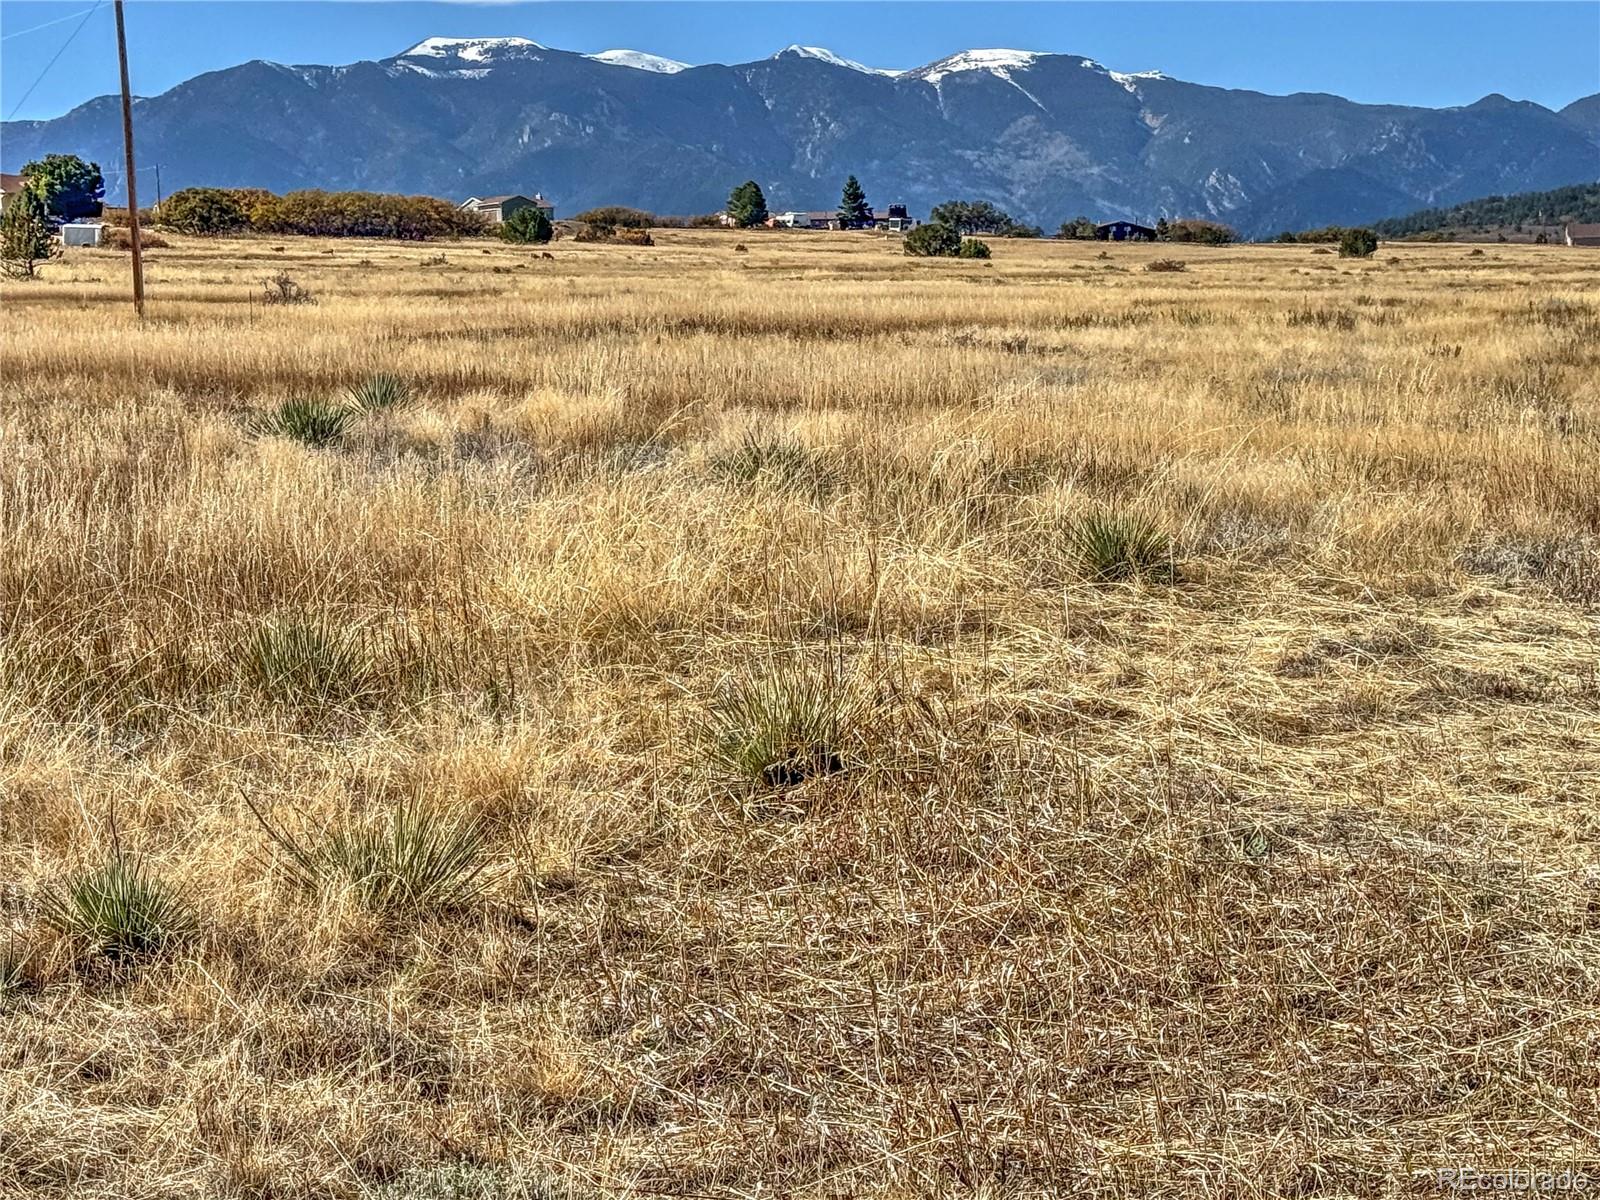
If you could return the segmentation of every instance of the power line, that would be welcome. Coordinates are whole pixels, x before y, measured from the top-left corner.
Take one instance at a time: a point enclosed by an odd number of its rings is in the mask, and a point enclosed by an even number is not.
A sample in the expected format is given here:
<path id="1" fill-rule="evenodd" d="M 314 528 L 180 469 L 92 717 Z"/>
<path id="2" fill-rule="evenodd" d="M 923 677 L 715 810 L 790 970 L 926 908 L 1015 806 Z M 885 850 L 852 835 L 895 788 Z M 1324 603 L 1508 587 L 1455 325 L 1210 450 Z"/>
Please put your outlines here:
<path id="1" fill-rule="evenodd" d="M 90 18 L 102 5 L 105 0 L 97 0 L 96 4 L 85 12 L 82 19 L 56 53 L 44 67 L 5 119 L 10 120 L 22 106 L 88 22 Z"/>
<path id="2" fill-rule="evenodd" d="M 96 5 L 87 10 L 83 10 L 62 16 L 25 29 L 13 31 L 0 36 L 0 41 L 6 41 L 47 28 L 84 15 L 92 10 Z"/>

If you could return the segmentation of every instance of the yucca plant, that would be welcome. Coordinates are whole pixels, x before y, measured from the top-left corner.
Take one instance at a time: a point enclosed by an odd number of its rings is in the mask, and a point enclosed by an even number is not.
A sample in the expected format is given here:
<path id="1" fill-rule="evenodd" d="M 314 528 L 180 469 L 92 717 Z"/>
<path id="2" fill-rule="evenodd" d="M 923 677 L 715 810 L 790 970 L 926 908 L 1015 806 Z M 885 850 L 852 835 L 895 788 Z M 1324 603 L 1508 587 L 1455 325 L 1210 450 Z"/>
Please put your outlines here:
<path id="1" fill-rule="evenodd" d="M 246 641 L 244 654 L 249 673 L 267 695 L 278 702 L 307 704 L 348 703 L 359 698 L 369 684 L 370 664 L 363 644 L 357 635 L 322 620 L 304 617 L 291 617 L 266 622 Z"/>
<path id="2" fill-rule="evenodd" d="M 865 713 L 865 702 L 859 693 L 831 669 L 815 669 L 799 663 L 754 678 L 737 680 L 726 686 L 706 714 L 704 729 L 712 761 L 725 772 L 744 781 L 770 788 L 785 788 L 847 769 L 849 739 Z"/>
<path id="3" fill-rule="evenodd" d="M 348 394 L 352 407 L 363 412 L 398 409 L 408 405 L 414 396 L 408 382 L 396 375 L 385 373 L 378 373 L 351 387 Z"/>
<path id="4" fill-rule="evenodd" d="M 358 412 L 348 405 L 320 398 L 292 398 L 282 402 L 277 408 L 257 416 L 251 424 L 257 435 L 284 437 L 314 448 L 324 448 L 339 445 L 354 423 Z"/>
<path id="5" fill-rule="evenodd" d="M 1095 513 L 1082 518 L 1072 528 L 1069 535 L 1070 544 L 1088 578 L 1097 582 L 1142 578 L 1154 581 L 1170 581 L 1173 576 L 1172 552 L 1169 539 L 1154 523 L 1139 515 L 1127 513 Z"/>
<path id="6" fill-rule="evenodd" d="M 380 912 L 437 912 L 466 907 L 479 896 L 490 881 L 486 873 L 488 826 L 480 815 L 456 817 L 420 800 L 398 804 L 381 823 L 363 826 L 347 825 L 330 830 L 319 842 L 305 843 L 272 825 L 252 803 L 252 812 L 281 851 L 290 877 L 306 891 L 318 892 L 339 887 L 348 888 L 365 907 Z"/>
<path id="7" fill-rule="evenodd" d="M 116 961 L 157 952 L 188 939 L 196 928 L 195 915 L 179 895 L 137 861 L 118 850 L 104 866 L 76 875 L 57 888 L 45 891 L 40 900 L 41 915 L 48 925 L 99 954 Z"/>

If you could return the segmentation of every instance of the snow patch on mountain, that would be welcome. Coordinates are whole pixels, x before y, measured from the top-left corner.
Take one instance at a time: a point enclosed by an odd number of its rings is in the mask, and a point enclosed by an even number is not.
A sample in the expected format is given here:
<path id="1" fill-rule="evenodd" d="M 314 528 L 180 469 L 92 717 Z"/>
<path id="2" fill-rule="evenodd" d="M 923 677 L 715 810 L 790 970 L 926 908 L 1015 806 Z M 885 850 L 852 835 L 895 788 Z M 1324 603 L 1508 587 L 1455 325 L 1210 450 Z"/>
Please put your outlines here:
<path id="1" fill-rule="evenodd" d="M 656 73 L 673 74 L 690 68 L 691 64 L 631 49 L 613 49 L 584 56 L 594 61 Z"/>
<path id="2" fill-rule="evenodd" d="M 813 59 L 862 73 L 890 77 L 898 76 L 903 73 L 897 70 L 873 68 L 851 59 L 845 58 L 825 48 L 792 44 L 771 57 L 776 60 L 787 56 Z"/>
<path id="3" fill-rule="evenodd" d="M 974 49 L 961 52 L 907 73 L 908 77 L 920 79 L 937 86 L 947 75 L 966 71 L 985 70 L 1013 83 L 1008 72 L 1015 69 L 1027 69 L 1044 55 L 1034 52 L 1012 49 Z"/>
<path id="4" fill-rule="evenodd" d="M 541 50 L 547 47 L 525 38 L 511 36 L 507 37 L 468 38 L 432 37 L 424 40 L 396 57 L 456 57 L 467 61 L 482 62 L 510 51 Z"/>
<path id="5" fill-rule="evenodd" d="M 1141 82 L 1153 80 L 1164 80 L 1169 78 L 1158 70 L 1127 73 L 1114 71 L 1108 71 L 1109 76 L 1131 94 L 1138 94 L 1138 87 Z"/>

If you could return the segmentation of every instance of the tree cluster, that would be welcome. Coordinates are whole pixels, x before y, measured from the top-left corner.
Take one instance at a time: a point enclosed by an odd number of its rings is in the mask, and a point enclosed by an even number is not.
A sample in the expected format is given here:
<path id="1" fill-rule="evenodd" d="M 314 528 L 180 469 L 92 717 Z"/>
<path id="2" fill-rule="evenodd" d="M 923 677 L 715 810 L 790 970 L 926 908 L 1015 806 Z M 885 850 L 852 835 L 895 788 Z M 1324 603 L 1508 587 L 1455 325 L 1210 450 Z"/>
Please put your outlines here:
<path id="1" fill-rule="evenodd" d="M 963 201 L 951 200 L 934 207 L 930 214 L 930 222 L 947 226 L 962 234 L 986 234 L 1004 237 L 1039 237 L 1043 233 L 1038 227 L 1019 222 L 989 201 Z"/>
<path id="2" fill-rule="evenodd" d="M 1239 240 L 1236 231 L 1228 225 L 1212 221 L 1194 218 L 1182 218 L 1165 223 L 1165 236 L 1159 222 L 1157 228 L 1157 240 L 1178 243 L 1189 243 L 1205 245 L 1227 245 Z"/>
<path id="3" fill-rule="evenodd" d="M 104 192 L 104 180 L 98 164 L 86 161 L 75 155 L 52 154 L 24 165 L 21 174 L 25 188 L 37 197 L 48 216 L 69 221 L 101 215 Z"/>
<path id="4" fill-rule="evenodd" d="M 1449 207 L 1424 209 L 1405 216 L 1377 221 L 1372 228 L 1380 237 L 1395 238 L 1456 228 L 1488 228 L 1523 225 L 1561 225 L 1571 222 L 1600 222 L 1600 181 L 1537 192 L 1490 196 Z"/>
<path id="5" fill-rule="evenodd" d="M 614 227 L 646 229 L 654 227 L 659 224 L 659 219 L 652 213 L 631 207 L 616 205 L 610 205 L 595 208 L 579 213 L 572 219 L 586 224 L 607 225 Z"/>
<path id="6" fill-rule="evenodd" d="M 462 210 L 448 201 L 432 197 L 363 192 L 296 191 L 279 196 L 261 189 L 189 188 L 175 193 L 161 204 L 158 220 L 161 225 L 186 233 L 216 234 L 246 230 L 267 233 L 330 237 L 373 237 L 412 240 L 483 235 L 489 227 L 482 215 Z"/>

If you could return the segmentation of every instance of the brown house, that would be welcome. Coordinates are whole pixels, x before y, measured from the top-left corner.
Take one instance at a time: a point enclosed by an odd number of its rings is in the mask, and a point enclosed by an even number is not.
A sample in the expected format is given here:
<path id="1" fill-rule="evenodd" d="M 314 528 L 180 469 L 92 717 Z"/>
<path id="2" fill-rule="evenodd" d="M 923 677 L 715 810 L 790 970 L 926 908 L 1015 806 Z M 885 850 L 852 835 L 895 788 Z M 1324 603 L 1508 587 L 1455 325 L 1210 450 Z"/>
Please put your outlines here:
<path id="1" fill-rule="evenodd" d="M 1600 247 L 1600 224 L 1586 224 L 1570 223 L 1565 226 L 1564 235 L 1565 244 L 1569 246 Z"/>
<path id="2" fill-rule="evenodd" d="M 548 219 L 553 218 L 554 206 L 536 192 L 533 197 L 516 194 L 469 198 L 459 206 L 462 210 L 477 212 L 486 217 L 491 224 L 501 224 L 521 208 L 538 207 Z"/>

